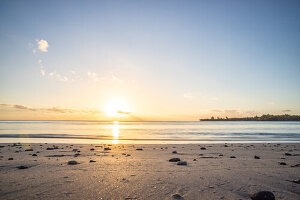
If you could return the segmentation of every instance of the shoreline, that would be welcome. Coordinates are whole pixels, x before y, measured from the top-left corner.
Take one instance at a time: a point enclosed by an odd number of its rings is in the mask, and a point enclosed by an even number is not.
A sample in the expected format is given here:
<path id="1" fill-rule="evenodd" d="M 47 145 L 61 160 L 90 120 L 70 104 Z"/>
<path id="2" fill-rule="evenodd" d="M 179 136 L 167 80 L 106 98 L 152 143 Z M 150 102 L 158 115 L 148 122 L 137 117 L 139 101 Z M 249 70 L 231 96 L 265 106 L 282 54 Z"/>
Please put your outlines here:
<path id="1" fill-rule="evenodd" d="M 273 192 L 277 199 L 300 199 L 300 184 L 291 182 L 300 178 L 300 143 L 256 143 L 198 144 L 64 144 L 60 143 L 52 144 L 1 144 L 0 150 L 0 199 L 7 199 L 148 199 L 174 199 L 174 195 L 178 194 L 183 199 L 250 199 L 251 195 L 259 191 L 266 190 Z M 172 158 L 178 158 L 187 162 L 186 166 L 177 165 L 176 162 L 168 162 Z M 70 166 L 68 161 L 75 161 L 78 163 Z M 22 165 L 26 169 L 18 169 Z M 259 159 L 253 157 L 258 155 Z"/>

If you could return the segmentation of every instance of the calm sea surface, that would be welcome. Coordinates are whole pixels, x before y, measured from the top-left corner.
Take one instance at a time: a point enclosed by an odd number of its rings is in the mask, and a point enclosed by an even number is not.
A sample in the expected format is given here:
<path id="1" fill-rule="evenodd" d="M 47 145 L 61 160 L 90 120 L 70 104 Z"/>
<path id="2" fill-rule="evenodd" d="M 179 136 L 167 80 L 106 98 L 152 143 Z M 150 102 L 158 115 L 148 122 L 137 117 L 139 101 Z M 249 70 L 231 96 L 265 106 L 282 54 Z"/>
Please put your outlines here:
<path id="1" fill-rule="evenodd" d="M 103 122 L 81 121 L 0 121 L 0 143 L 18 142 L 41 143 L 47 142 L 50 143 L 153 143 L 213 143 L 236 142 L 242 143 L 255 142 L 300 142 L 300 122 Z"/>

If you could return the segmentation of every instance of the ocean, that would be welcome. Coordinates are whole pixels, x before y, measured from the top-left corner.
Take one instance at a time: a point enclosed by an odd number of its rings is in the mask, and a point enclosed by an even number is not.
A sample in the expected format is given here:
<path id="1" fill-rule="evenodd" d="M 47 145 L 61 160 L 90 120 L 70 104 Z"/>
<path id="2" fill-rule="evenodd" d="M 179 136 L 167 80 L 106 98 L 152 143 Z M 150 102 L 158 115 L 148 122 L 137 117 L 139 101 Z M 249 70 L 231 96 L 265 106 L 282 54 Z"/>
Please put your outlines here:
<path id="1" fill-rule="evenodd" d="M 87 121 L 0 121 L 0 143 L 14 143 L 18 142 L 25 143 L 108 143 L 119 144 L 126 143 L 159 144 L 196 143 L 260 143 L 264 142 L 269 143 L 290 142 L 300 142 L 300 122 L 252 122 L 248 121 L 240 122 L 203 121 L 183 122 L 109 122 Z"/>

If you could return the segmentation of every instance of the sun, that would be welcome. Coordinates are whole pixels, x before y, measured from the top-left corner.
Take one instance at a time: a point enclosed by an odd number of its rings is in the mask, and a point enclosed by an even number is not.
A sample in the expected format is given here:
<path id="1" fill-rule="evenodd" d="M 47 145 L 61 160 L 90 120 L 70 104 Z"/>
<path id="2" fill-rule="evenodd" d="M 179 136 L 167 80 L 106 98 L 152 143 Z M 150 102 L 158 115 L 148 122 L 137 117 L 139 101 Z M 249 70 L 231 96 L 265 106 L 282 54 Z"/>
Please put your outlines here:
<path id="1" fill-rule="evenodd" d="M 104 109 L 105 114 L 111 117 L 120 117 L 125 116 L 129 114 L 130 114 L 130 110 L 127 104 L 123 99 L 119 98 L 114 98 L 116 99 L 111 99 L 108 103 Z"/>

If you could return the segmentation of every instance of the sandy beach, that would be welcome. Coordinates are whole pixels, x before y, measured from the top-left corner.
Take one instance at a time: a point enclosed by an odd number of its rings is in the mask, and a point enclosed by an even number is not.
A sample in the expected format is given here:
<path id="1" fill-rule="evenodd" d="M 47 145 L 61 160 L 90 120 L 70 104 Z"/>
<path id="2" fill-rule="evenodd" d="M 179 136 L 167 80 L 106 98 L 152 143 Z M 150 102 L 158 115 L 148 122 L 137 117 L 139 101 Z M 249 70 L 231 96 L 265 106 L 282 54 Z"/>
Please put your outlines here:
<path id="1" fill-rule="evenodd" d="M 251 195 L 257 192 L 265 190 L 273 192 L 277 199 L 300 199 L 300 144 L 182 144 L 128 145 L 112 144 L 114 145 L 46 144 L 0 144 L 0 199 L 250 199 Z M 179 158 L 182 162 L 174 162 L 169 161 L 173 158 Z"/>

